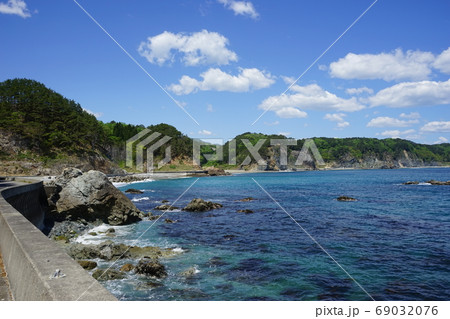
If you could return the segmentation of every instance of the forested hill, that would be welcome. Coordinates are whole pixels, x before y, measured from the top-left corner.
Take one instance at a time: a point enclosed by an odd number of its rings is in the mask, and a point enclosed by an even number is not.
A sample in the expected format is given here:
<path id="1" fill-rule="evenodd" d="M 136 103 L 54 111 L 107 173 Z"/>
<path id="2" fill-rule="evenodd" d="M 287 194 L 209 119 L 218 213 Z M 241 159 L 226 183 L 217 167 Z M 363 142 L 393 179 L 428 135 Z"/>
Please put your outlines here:
<path id="1" fill-rule="evenodd" d="M 117 122 L 103 123 L 87 112 L 77 102 L 68 99 L 48 88 L 44 84 L 28 79 L 12 79 L 0 83 L 0 175 L 17 174 L 52 174 L 60 172 L 65 166 L 76 166 L 86 170 L 91 169 L 98 169 L 108 173 L 118 173 L 125 163 L 125 141 L 145 129 L 144 125 L 134 125 Z M 348 138 L 341 139 L 321 137 L 313 139 L 328 167 L 379 168 L 385 168 L 450 164 L 450 144 L 426 145 L 398 139 Z M 267 140 L 259 150 L 261 157 L 268 162 L 266 169 L 282 169 L 279 160 L 279 148 L 270 145 L 269 139 L 286 139 L 282 135 L 269 135 L 247 132 L 236 137 L 237 157 L 235 165 L 229 165 L 228 160 L 229 143 L 224 145 L 224 161 L 208 162 L 203 155 L 200 162 L 204 166 L 220 166 L 226 168 L 258 168 L 253 157 L 249 164 L 241 165 L 250 153 L 241 140 L 246 139 L 254 145 L 262 138 Z M 171 146 L 172 162 L 162 169 L 169 170 L 185 170 L 196 168 L 192 163 L 192 140 L 169 124 L 158 124 L 147 127 L 152 131 L 172 138 L 165 146 Z M 304 140 L 298 140 L 297 145 L 288 147 L 289 160 L 294 161 L 303 146 Z M 217 146 L 207 145 L 202 147 L 202 153 L 213 153 Z M 165 149 L 161 147 L 156 154 L 157 159 L 163 157 Z M 315 168 L 315 163 L 310 163 L 308 168 Z"/>

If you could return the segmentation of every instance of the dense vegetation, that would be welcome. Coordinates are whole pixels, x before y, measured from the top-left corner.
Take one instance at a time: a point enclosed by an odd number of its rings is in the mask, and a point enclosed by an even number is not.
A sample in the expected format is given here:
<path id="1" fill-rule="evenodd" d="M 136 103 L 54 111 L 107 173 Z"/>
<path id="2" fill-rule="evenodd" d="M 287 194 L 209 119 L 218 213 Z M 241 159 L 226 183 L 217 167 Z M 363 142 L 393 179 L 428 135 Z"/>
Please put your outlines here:
<path id="1" fill-rule="evenodd" d="M 87 154 L 98 154 L 110 158 L 112 149 L 124 149 L 127 140 L 146 128 L 142 125 L 134 125 L 116 122 L 103 123 L 87 112 L 75 101 L 67 99 L 36 81 L 25 79 L 13 79 L 0 83 L 0 132 L 13 134 L 25 142 L 25 148 L 43 158 L 58 158 L 62 155 L 83 156 Z M 369 157 L 375 157 L 381 160 L 403 158 L 407 151 L 410 157 L 428 162 L 450 162 L 450 144 L 428 145 L 418 144 L 410 141 L 398 139 L 352 138 L 328 138 L 313 138 L 325 162 L 338 162 L 350 157 L 359 160 Z M 256 145 L 260 139 L 265 139 L 258 152 L 264 160 L 277 157 L 278 148 L 270 146 L 270 139 L 285 139 L 285 136 L 246 132 L 235 137 L 236 143 L 237 165 L 241 164 L 249 156 L 256 163 L 242 140 L 248 140 L 252 145 Z M 172 157 L 181 161 L 192 158 L 193 140 L 169 124 L 158 124 L 147 127 L 152 131 L 172 138 L 165 146 L 171 146 Z M 223 146 L 223 161 L 208 161 L 201 155 L 201 164 L 207 166 L 213 165 L 228 166 L 230 141 Z M 202 154 L 213 154 L 219 146 L 213 145 L 203 145 Z M 296 146 L 289 146 L 289 155 L 301 150 L 304 140 L 298 140 Z M 161 147 L 155 155 L 157 159 L 164 157 L 165 147 Z M 118 162 L 124 159 L 112 158 Z M 125 152 L 119 152 L 123 158 Z M 0 145 L 0 156 L 2 150 Z"/>

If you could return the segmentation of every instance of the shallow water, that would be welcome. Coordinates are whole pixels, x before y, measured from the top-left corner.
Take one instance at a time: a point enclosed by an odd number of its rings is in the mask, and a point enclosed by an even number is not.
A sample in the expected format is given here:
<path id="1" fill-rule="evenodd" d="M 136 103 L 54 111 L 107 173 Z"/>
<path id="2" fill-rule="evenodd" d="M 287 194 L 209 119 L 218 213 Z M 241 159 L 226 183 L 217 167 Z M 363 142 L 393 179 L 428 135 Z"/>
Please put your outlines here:
<path id="1" fill-rule="evenodd" d="M 192 199 L 198 197 L 223 204 L 223 208 L 202 213 L 192 213 L 180 211 L 168 212 L 157 222 L 146 220 L 134 225 L 116 227 L 116 241 L 134 245 L 155 245 L 163 247 L 176 247 L 179 253 L 174 257 L 161 260 L 168 270 L 169 276 L 155 285 L 155 280 L 146 280 L 130 273 L 126 279 L 106 282 L 105 286 L 122 300 L 370 300 L 369 293 L 375 300 L 450 300 L 450 186 L 402 185 L 404 181 L 450 180 L 450 168 L 430 168 L 426 169 L 321 171 L 285 173 L 264 173 L 202 178 L 174 205 L 182 208 Z M 142 210 L 160 214 L 152 209 L 165 199 L 172 203 L 197 179 L 186 178 L 182 179 L 134 183 L 131 187 L 143 190 L 143 194 L 126 194 Z M 305 233 L 307 232 L 366 290 L 367 294 Z M 92 242 L 104 240 L 102 236 L 83 236 L 79 241 Z M 196 274 L 190 278 L 185 278 L 179 273 L 195 266 Z M 342 195 L 358 198 L 357 202 L 340 202 L 335 199 Z M 256 184 L 255 179 L 283 208 L 285 212 Z M 240 209 L 252 209 L 254 214 L 236 213 Z M 241 202 L 237 200 L 251 196 L 255 201 Z M 166 218 L 179 221 L 172 224 L 163 223 Z M 128 261 L 122 260 L 115 267 Z"/>

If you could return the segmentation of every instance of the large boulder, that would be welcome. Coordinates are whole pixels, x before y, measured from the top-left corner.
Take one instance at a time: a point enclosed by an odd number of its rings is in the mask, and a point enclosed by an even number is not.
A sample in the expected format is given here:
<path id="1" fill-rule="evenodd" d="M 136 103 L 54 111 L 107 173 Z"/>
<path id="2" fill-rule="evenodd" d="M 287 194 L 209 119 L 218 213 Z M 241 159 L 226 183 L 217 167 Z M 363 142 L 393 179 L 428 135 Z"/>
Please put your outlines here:
<path id="1" fill-rule="evenodd" d="M 195 198 L 185 207 L 182 209 L 186 211 L 198 212 L 202 212 L 223 207 L 224 206 L 218 203 L 214 203 L 209 201 L 206 201 L 200 198 Z"/>
<path id="2" fill-rule="evenodd" d="M 74 168 L 69 168 L 64 170 L 63 174 L 56 178 L 53 193 L 50 197 L 50 202 L 52 209 L 52 217 L 56 220 L 78 220 L 83 219 L 87 221 L 93 221 L 100 220 L 111 225 L 124 225 L 142 220 L 143 215 L 128 198 L 109 181 L 106 175 L 101 172 L 92 170 L 86 173 Z"/>

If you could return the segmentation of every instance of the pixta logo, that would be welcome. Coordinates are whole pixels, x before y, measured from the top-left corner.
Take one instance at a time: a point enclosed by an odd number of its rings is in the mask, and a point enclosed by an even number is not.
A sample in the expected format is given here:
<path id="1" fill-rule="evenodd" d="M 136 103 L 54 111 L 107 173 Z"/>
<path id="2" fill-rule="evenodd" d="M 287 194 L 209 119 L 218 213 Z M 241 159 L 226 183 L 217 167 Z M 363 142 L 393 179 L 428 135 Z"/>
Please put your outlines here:
<path id="1" fill-rule="evenodd" d="M 154 169 L 154 155 L 155 151 L 171 140 L 171 137 L 167 136 L 160 138 L 162 134 L 157 132 L 153 132 L 149 129 L 145 129 L 126 141 L 126 166 L 135 169 L 140 172 L 152 172 Z M 159 169 L 171 161 L 171 147 L 170 145 L 165 148 L 165 158 L 158 162 L 157 167 Z M 146 159 L 146 168 L 143 166 Z"/>

